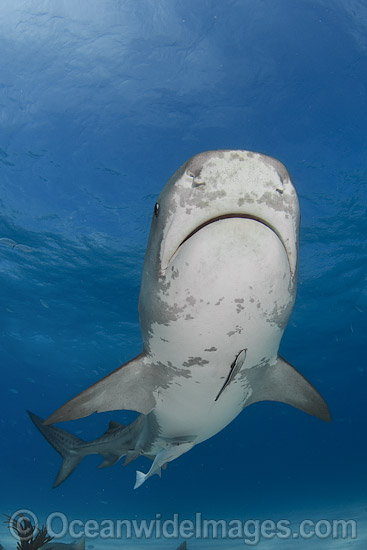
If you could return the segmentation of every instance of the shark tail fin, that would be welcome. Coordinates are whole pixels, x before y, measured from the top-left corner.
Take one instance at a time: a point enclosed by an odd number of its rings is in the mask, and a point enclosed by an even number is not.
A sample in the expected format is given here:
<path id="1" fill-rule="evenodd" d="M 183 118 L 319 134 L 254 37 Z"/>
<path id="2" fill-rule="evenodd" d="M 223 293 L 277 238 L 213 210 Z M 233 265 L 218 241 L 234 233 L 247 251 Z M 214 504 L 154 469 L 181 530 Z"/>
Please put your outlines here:
<path id="1" fill-rule="evenodd" d="M 86 453 L 84 451 L 85 442 L 77 437 L 61 429 L 51 425 L 45 425 L 42 419 L 29 411 L 27 411 L 32 421 L 45 438 L 62 457 L 63 459 L 63 463 L 53 486 L 54 488 L 61 484 L 72 472 L 74 470 L 84 457 Z"/>
<path id="2" fill-rule="evenodd" d="M 265 365 L 248 370 L 247 378 L 251 386 L 253 391 L 250 397 L 245 403 L 245 407 L 254 403 L 261 401 L 276 401 L 285 403 L 293 406 L 301 410 L 326 422 L 330 422 L 331 418 L 330 412 L 325 401 L 313 385 L 300 373 L 290 364 L 279 356 L 275 365 Z"/>
<path id="3" fill-rule="evenodd" d="M 134 486 L 134 489 L 136 489 L 142 485 L 146 479 L 147 477 L 147 475 L 140 471 L 136 471 L 136 482 Z"/>
<path id="4" fill-rule="evenodd" d="M 157 474 L 160 478 L 162 474 L 161 469 L 161 467 L 158 467 L 153 473 L 152 475 L 151 470 L 146 474 L 140 471 L 136 471 L 136 482 L 134 486 L 134 489 L 136 489 L 142 485 L 146 480 L 149 477 L 154 474 Z"/>

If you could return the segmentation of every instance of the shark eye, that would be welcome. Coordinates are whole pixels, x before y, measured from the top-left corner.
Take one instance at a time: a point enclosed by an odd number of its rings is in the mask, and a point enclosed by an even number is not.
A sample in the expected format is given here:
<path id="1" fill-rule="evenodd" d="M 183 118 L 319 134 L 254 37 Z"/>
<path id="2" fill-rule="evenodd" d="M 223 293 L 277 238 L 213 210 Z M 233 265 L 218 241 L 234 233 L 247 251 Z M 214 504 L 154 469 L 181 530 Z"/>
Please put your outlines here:
<path id="1" fill-rule="evenodd" d="M 158 202 L 155 205 L 154 210 L 154 214 L 157 218 L 158 217 L 160 206 Z"/>

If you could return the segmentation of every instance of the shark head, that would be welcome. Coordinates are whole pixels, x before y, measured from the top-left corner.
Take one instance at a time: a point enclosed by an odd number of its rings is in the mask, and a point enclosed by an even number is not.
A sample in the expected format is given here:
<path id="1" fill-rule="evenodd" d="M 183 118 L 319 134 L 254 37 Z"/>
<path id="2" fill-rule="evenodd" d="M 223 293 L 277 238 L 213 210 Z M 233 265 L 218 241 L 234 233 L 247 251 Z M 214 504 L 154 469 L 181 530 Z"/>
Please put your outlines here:
<path id="1" fill-rule="evenodd" d="M 205 152 L 195 156 L 178 169 L 163 189 L 155 205 L 147 254 L 147 262 L 154 264 L 157 275 L 163 276 L 180 246 L 202 228 L 221 219 L 233 217 L 244 217 L 256 220 L 270 227 L 277 235 L 286 250 L 292 277 L 296 277 L 297 270 L 299 213 L 299 206 L 296 192 L 286 168 L 279 161 L 267 156 L 246 151 L 232 151 L 225 150 Z"/>
<path id="2" fill-rule="evenodd" d="M 266 155 L 240 150 L 221 150 L 205 152 L 194 156 L 179 168 L 164 187 L 155 204 L 149 240 L 144 264 L 139 306 L 141 320 L 159 317 L 159 304 L 152 304 L 150 297 L 157 294 L 152 287 L 153 281 L 164 290 L 167 273 L 174 261 L 182 245 L 204 228 L 221 220 L 232 218 L 244 218 L 253 220 L 270 228 L 278 238 L 285 250 L 288 261 L 291 285 L 290 293 L 295 295 L 298 266 L 298 238 L 300 214 L 297 195 L 285 165 Z"/>

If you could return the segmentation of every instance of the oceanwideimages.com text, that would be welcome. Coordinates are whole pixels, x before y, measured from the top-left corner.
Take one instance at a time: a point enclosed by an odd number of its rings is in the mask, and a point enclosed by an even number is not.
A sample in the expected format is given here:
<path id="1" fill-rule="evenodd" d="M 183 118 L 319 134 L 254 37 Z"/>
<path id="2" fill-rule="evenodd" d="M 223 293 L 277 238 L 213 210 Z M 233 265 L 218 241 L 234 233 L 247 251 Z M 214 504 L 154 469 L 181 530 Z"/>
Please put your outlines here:
<path id="1" fill-rule="evenodd" d="M 83 537 L 90 539 L 187 539 L 242 539 L 246 545 L 254 546 L 263 541 L 277 538 L 282 540 L 293 539 L 335 539 L 352 540 L 357 538 L 357 522 L 352 519 L 320 519 L 316 521 L 311 519 L 304 519 L 297 524 L 287 519 L 280 519 L 276 521 L 271 519 L 249 519 L 245 520 L 237 519 L 204 519 L 201 513 L 196 513 L 195 519 L 181 519 L 178 513 L 167 519 L 162 519 L 161 514 L 157 514 L 153 519 L 105 519 L 101 520 L 89 519 L 84 521 L 80 519 L 71 519 L 61 512 L 53 512 L 46 519 L 46 526 L 49 536 L 54 537 L 55 541 L 65 537 L 76 539 Z M 15 538 L 22 537 L 19 529 L 25 519 L 29 521 L 38 528 L 38 518 L 31 510 L 17 510 L 12 516 L 12 520 L 18 521 L 18 532 L 11 532 Z M 25 533 L 23 539 L 27 538 Z"/>

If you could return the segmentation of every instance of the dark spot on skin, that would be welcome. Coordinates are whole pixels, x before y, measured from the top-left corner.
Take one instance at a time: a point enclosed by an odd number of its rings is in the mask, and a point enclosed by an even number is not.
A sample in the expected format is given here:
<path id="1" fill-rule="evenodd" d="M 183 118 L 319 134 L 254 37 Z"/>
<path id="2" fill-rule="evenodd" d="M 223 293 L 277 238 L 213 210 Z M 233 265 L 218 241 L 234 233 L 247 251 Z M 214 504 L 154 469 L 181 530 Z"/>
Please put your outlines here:
<path id="1" fill-rule="evenodd" d="M 179 273 L 178 269 L 174 270 L 173 265 L 172 267 L 172 279 L 176 279 L 179 275 Z"/>
<path id="2" fill-rule="evenodd" d="M 200 357 L 189 357 L 188 361 L 184 362 L 182 366 L 189 367 L 197 365 L 202 366 L 209 363 L 209 361 L 204 359 Z"/>
<path id="3" fill-rule="evenodd" d="M 155 363 L 154 368 L 157 368 L 161 370 L 165 373 L 165 377 L 167 381 L 164 385 L 161 382 L 161 388 L 166 389 L 170 386 L 170 383 L 177 383 L 177 377 L 192 378 L 190 371 L 186 369 L 174 367 L 172 363 L 169 360 L 166 365 L 159 361 Z"/>
<path id="4" fill-rule="evenodd" d="M 190 305 L 194 306 L 196 302 L 196 299 L 192 296 L 190 296 L 186 298 L 186 300 Z"/>
<path id="5" fill-rule="evenodd" d="M 185 317 L 185 320 L 192 320 L 195 318 L 189 314 L 188 313 Z"/>
<path id="6" fill-rule="evenodd" d="M 160 336 L 161 341 L 167 342 L 168 344 L 169 341 L 161 337 Z"/>
<path id="7" fill-rule="evenodd" d="M 234 331 L 231 331 L 227 333 L 228 336 L 232 336 L 237 333 L 238 334 L 242 334 L 243 330 L 243 327 L 242 327 L 238 325 L 236 326 Z"/>
<path id="8" fill-rule="evenodd" d="M 238 160 L 242 162 L 244 161 L 243 155 L 242 151 L 237 151 L 239 152 L 234 151 L 236 152 L 232 152 L 230 156 L 230 160 Z"/>
<path id="9" fill-rule="evenodd" d="M 210 347 L 212 348 L 207 348 L 203 350 L 209 352 L 217 351 L 217 348 L 215 347 Z"/>

